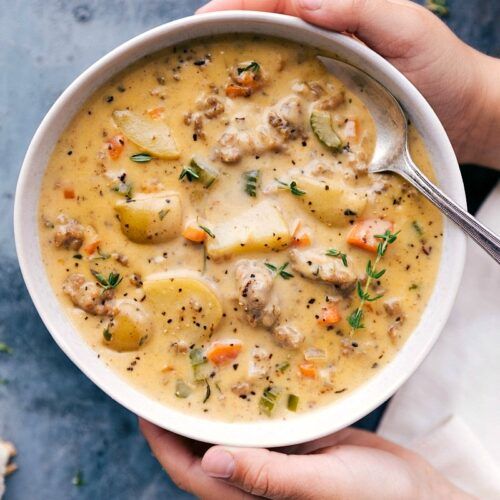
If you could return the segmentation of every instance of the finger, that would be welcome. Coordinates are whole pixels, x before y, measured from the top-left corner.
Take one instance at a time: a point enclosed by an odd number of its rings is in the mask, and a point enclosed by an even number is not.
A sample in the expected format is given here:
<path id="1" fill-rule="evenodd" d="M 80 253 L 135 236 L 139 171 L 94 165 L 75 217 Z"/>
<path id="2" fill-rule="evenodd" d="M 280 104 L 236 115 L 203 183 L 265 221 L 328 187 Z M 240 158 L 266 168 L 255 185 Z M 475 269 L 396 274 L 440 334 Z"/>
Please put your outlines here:
<path id="1" fill-rule="evenodd" d="M 280 450 L 286 453 L 301 454 L 318 453 L 328 448 L 336 446 L 345 445 L 362 446 L 381 450 L 401 456 L 406 456 L 412 453 L 408 450 L 371 432 L 350 427 L 342 430 L 338 432 L 310 442 L 284 448 Z"/>
<path id="2" fill-rule="evenodd" d="M 295 0 L 213 0 L 208 3 L 197 10 L 196 13 L 202 13 L 226 10 L 247 10 L 271 12 L 293 15 L 298 15 L 298 13 L 295 9 Z"/>
<path id="3" fill-rule="evenodd" d="M 290 498 L 328 498 L 328 492 L 324 487 L 326 482 L 320 480 L 322 458 L 318 455 L 312 456 L 299 456 L 282 454 L 263 449 L 225 448 L 216 445 L 206 453 L 202 460 L 202 468 L 208 475 L 224 480 L 250 494 L 273 499 Z M 314 495 L 311 486 L 311 478 L 315 478 Z"/>
<path id="4" fill-rule="evenodd" d="M 260 449 L 242 449 L 215 447 L 210 449 L 202 459 L 202 469 L 213 477 L 217 477 L 251 494 L 273 499 L 287 499 L 291 498 L 310 499 L 369 498 L 415 498 L 413 487 L 415 482 L 412 472 L 405 461 L 394 455 L 382 450 L 350 445 L 339 445 L 327 450 L 324 454 L 305 455 L 287 455 Z"/>
<path id="5" fill-rule="evenodd" d="M 389 58 L 409 57 L 422 36 L 428 33 L 428 23 L 441 23 L 438 19 L 425 9 L 417 4 L 406 0 L 281 0 L 213 0 L 196 12 L 200 13 L 211 12 L 218 10 L 237 10 L 242 9 L 281 13 L 300 17 L 309 22 L 335 31 L 353 33 L 378 52 Z"/>
<path id="6" fill-rule="evenodd" d="M 177 435 L 167 431 L 141 418 L 139 422 L 140 429 L 150 446 L 153 453 L 170 477 L 179 488 L 194 494 L 200 498 L 217 500 L 221 498 L 232 500 L 237 500 L 249 498 L 245 493 L 238 489 L 210 477 L 205 474 L 201 468 L 201 460 L 191 450 L 190 441 Z"/>

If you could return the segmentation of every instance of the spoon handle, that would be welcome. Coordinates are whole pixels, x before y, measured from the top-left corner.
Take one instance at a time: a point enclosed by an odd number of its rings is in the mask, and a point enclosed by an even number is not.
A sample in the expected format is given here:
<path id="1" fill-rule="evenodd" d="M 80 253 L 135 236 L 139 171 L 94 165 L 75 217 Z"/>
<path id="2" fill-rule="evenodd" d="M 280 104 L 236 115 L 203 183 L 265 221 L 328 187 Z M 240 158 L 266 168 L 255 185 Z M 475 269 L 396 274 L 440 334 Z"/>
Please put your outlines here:
<path id="1" fill-rule="evenodd" d="M 397 169 L 399 173 L 414 186 L 454 222 L 479 245 L 500 265 L 500 238 L 482 224 L 465 210 L 457 204 L 438 188 L 416 167 L 411 159 L 407 155 L 405 168 Z"/>

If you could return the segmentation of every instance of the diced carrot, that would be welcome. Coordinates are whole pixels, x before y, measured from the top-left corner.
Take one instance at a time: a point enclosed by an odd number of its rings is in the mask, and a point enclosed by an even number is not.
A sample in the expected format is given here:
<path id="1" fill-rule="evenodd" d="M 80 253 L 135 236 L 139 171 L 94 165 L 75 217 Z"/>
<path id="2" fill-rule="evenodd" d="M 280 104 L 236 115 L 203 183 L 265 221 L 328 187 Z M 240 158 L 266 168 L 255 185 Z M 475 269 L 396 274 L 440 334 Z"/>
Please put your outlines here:
<path id="1" fill-rule="evenodd" d="M 165 108 L 163 107 L 158 107 L 147 110 L 147 113 L 151 118 L 156 119 L 160 118 L 165 110 Z"/>
<path id="2" fill-rule="evenodd" d="M 304 362 L 299 365 L 299 370 L 302 376 L 308 378 L 316 378 L 317 376 L 317 369 L 314 363 L 308 362 Z"/>
<path id="3" fill-rule="evenodd" d="M 115 160 L 119 158 L 124 148 L 125 141 L 123 135 L 119 134 L 112 137 L 107 141 L 106 146 L 108 150 L 108 153 L 111 159 Z"/>
<path id="4" fill-rule="evenodd" d="M 173 366 L 169 365 L 165 365 L 161 370 L 161 372 L 166 373 L 171 372 L 175 370 Z"/>
<path id="5" fill-rule="evenodd" d="M 251 95 L 252 91 L 252 89 L 248 87 L 245 87 L 233 84 L 228 84 L 225 89 L 226 95 L 227 96 L 231 98 L 240 97 L 247 97 Z"/>
<path id="6" fill-rule="evenodd" d="M 324 325 L 328 326 L 333 325 L 337 323 L 341 320 L 341 316 L 336 304 L 332 302 L 328 302 L 325 306 L 322 307 L 321 312 L 318 319 L 318 323 Z"/>
<path id="7" fill-rule="evenodd" d="M 193 225 L 187 225 L 183 231 L 182 234 L 187 240 L 198 243 L 204 242 L 207 236 L 207 234 L 204 230 L 197 226 Z"/>
<path id="8" fill-rule="evenodd" d="M 293 245 L 300 248 L 307 247 L 311 245 L 311 237 L 310 230 L 306 227 L 302 227 L 302 223 L 299 219 L 296 224 L 295 228 L 293 232 Z"/>
<path id="9" fill-rule="evenodd" d="M 88 255 L 91 255 L 98 249 L 100 242 L 99 240 L 95 240 L 97 241 L 93 241 L 87 244 L 83 247 L 84 252 Z"/>
<path id="10" fill-rule="evenodd" d="M 352 245 L 372 252 L 376 252 L 380 239 L 374 236 L 384 234 L 386 230 L 393 231 L 393 223 L 389 221 L 381 219 L 366 219 L 355 222 L 347 236 L 347 242 Z"/>
<path id="11" fill-rule="evenodd" d="M 66 199 L 74 199 L 76 195 L 75 196 L 75 191 L 73 187 L 64 187 L 63 192 L 65 200 Z"/>
<path id="12" fill-rule="evenodd" d="M 239 354 L 242 348 L 242 346 L 240 342 L 236 340 L 230 340 L 232 341 L 216 342 L 211 345 L 207 351 L 206 356 L 208 360 L 217 365 L 225 364 L 235 359 Z"/>

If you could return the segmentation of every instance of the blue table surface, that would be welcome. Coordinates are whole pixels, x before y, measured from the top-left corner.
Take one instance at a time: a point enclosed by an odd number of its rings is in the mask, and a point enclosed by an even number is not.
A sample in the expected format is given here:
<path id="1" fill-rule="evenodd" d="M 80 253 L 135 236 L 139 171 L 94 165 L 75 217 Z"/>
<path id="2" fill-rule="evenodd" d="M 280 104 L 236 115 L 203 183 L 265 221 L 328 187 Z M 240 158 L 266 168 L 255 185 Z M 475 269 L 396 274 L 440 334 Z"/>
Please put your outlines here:
<path id="1" fill-rule="evenodd" d="M 46 112 L 62 91 L 81 71 L 117 45 L 152 27 L 190 14 L 204 2 L 193 0 L 107 0 L 14 0 L 2 3 L 0 18 L 0 148 L 2 180 L 0 184 L 0 261 L 4 279 L 0 280 L 0 340 L 12 347 L 13 353 L 0 355 L 0 435 L 15 442 L 19 451 L 17 472 L 9 478 L 6 499 L 82 499 L 109 498 L 116 499 L 189 498 L 187 494 L 177 489 L 153 457 L 138 430 L 135 416 L 113 401 L 85 377 L 66 357 L 53 341 L 41 321 L 27 293 L 17 264 L 12 231 L 12 207 L 16 181 L 23 157 L 33 133 Z M 447 22 L 458 35 L 473 46 L 492 55 L 500 56 L 500 0 L 447 0 L 452 10 Z M 472 174 L 467 168 L 463 171 L 470 204 L 476 208 L 496 179 L 495 174 L 478 169 Z M 374 430 L 383 411 L 381 407 L 358 424 Z M 79 487 L 72 485 L 72 479 L 80 470 L 85 483 Z"/>

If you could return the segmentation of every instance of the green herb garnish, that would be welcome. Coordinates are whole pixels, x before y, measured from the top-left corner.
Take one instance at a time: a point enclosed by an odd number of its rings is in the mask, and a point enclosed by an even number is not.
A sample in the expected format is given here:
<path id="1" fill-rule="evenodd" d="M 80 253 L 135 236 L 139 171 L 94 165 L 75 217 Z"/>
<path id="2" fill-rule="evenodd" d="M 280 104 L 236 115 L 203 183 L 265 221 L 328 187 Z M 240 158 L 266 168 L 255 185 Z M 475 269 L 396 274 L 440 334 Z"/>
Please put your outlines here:
<path id="1" fill-rule="evenodd" d="M 98 255 L 96 256 L 91 258 L 90 260 L 105 260 L 109 259 L 111 255 L 102 251 L 101 250 L 98 246 L 97 251 Z"/>
<path id="2" fill-rule="evenodd" d="M 121 277 L 119 273 L 110 272 L 108 278 L 107 278 L 102 274 L 92 269 L 91 272 L 96 279 L 98 283 L 103 289 L 103 293 L 108 290 L 116 288 L 121 281 L 122 281 L 123 277 Z"/>
<path id="3" fill-rule="evenodd" d="M 281 276 L 283 279 L 287 280 L 293 277 L 295 276 L 285 270 L 289 263 L 287 262 L 280 266 L 279 268 L 271 263 L 265 262 L 265 266 L 272 271 L 277 275 Z"/>
<path id="4" fill-rule="evenodd" d="M 138 163 L 146 163 L 152 160 L 152 157 L 147 153 L 143 152 L 141 153 L 135 154 L 131 156 L 130 155 L 130 160 L 131 160 Z"/>
<path id="5" fill-rule="evenodd" d="M 345 267 L 348 267 L 347 256 L 346 254 L 341 252 L 340 250 L 334 249 L 333 248 L 327 250 L 326 255 L 328 256 L 340 258 L 342 262 Z"/>
<path id="6" fill-rule="evenodd" d="M 169 210 L 170 209 L 163 209 L 158 212 L 158 213 L 160 220 L 163 220 L 166 215 L 168 214 Z"/>
<path id="7" fill-rule="evenodd" d="M 281 391 L 275 386 L 272 386 L 265 389 L 259 401 L 259 406 L 260 410 L 269 416 L 272 414 Z"/>
<path id="8" fill-rule="evenodd" d="M 419 223 L 417 221 L 413 221 L 412 224 L 413 229 L 414 229 L 419 236 L 422 236 L 423 234 L 423 230 Z"/>
<path id="9" fill-rule="evenodd" d="M 210 397 L 211 395 L 211 389 L 209 383 L 207 379 L 205 379 L 206 386 L 206 390 L 204 400 L 203 398 L 203 403 L 206 403 Z"/>
<path id="10" fill-rule="evenodd" d="M 289 184 L 282 181 L 276 178 L 275 177 L 275 181 L 285 188 L 290 190 L 291 193 L 296 196 L 302 196 L 306 194 L 306 192 L 298 188 L 296 181 L 293 181 Z"/>
<path id="11" fill-rule="evenodd" d="M 246 66 L 237 68 L 237 72 L 239 76 L 240 75 L 245 72 L 247 71 L 251 71 L 254 73 L 256 73 L 260 71 L 260 66 L 257 62 L 253 61 Z"/>
<path id="12" fill-rule="evenodd" d="M 208 228 L 204 226 L 200 225 L 199 224 L 200 229 L 201 229 L 208 234 L 211 238 L 215 238 L 215 234 Z"/>
<path id="13" fill-rule="evenodd" d="M 72 479 L 72 484 L 77 487 L 80 487 L 84 485 L 85 483 L 83 476 L 83 474 L 81 470 L 78 470 L 75 475 Z"/>
<path id="14" fill-rule="evenodd" d="M 429 10 L 435 14 L 440 17 L 444 17 L 448 15 L 449 13 L 449 9 L 447 5 L 447 0 L 426 0 L 425 7 Z"/>
<path id="15" fill-rule="evenodd" d="M 257 197 L 257 188 L 259 183 L 260 175 L 260 170 L 252 170 L 244 173 L 243 175 L 245 182 L 245 191 L 249 196 L 253 197 Z"/>
<path id="16" fill-rule="evenodd" d="M 412 283 L 409 287 L 408 289 L 411 290 L 415 290 L 419 288 L 419 285 L 415 283 Z"/>
<path id="17" fill-rule="evenodd" d="M 190 387 L 184 381 L 180 379 L 176 381 L 175 394 L 176 397 L 184 399 L 188 397 L 191 393 L 192 391 Z"/>
<path id="18" fill-rule="evenodd" d="M 297 412 L 297 409 L 299 401 L 299 397 L 293 394 L 289 394 L 288 396 L 287 407 L 289 411 Z"/>
<path id="19" fill-rule="evenodd" d="M 287 361 L 283 361 L 285 362 L 279 363 L 276 367 L 277 371 L 283 373 L 290 367 L 290 363 Z"/>
<path id="20" fill-rule="evenodd" d="M 396 241 L 399 231 L 392 234 L 390 230 L 386 230 L 384 234 L 380 235 L 375 235 L 375 238 L 380 239 L 377 249 L 377 256 L 373 265 L 370 259 L 368 262 L 366 268 L 367 279 L 364 288 L 358 280 L 357 285 L 357 293 L 360 299 L 360 305 L 348 316 L 348 322 L 351 327 L 351 335 L 358 329 L 364 328 L 363 321 L 363 307 L 366 302 L 372 302 L 381 298 L 383 294 L 375 296 L 369 295 L 369 290 L 372 280 L 377 280 L 385 274 L 386 270 L 384 269 L 378 271 L 377 267 L 381 258 L 384 256 L 388 246 Z"/>
<path id="21" fill-rule="evenodd" d="M 120 181 L 116 186 L 112 187 L 112 191 L 116 192 L 121 195 L 127 198 L 127 199 L 131 199 L 132 198 L 133 190 L 133 185 L 130 183 L 126 183 L 122 181 Z"/>
<path id="22" fill-rule="evenodd" d="M 12 348 L 5 343 L 4 342 L 0 342 L 0 353 L 4 353 L 11 354 L 12 352 Z"/>
<path id="23" fill-rule="evenodd" d="M 185 178 L 190 182 L 199 179 L 200 175 L 199 174 L 194 168 L 190 166 L 185 166 L 187 167 L 184 167 L 179 176 L 179 180 L 183 180 Z"/>
<path id="24" fill-rule="evenodd" d="M 192 348 L 189 354 L 191 365 L 193 369 L 194 379 L 198 381 L 206 380 L 210 373 L 211 368 L 210 367 L 202 349 L 200 348 Z"/>
<path id="25" fill-rule="evenodd" d="M 109 342 L 112 338 L 112 335 L 109 329 L 109 327 L 106 327 L 103 331 L 103 336 L 105 340 Z"/>

